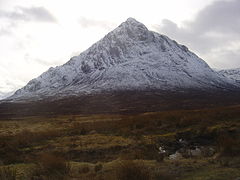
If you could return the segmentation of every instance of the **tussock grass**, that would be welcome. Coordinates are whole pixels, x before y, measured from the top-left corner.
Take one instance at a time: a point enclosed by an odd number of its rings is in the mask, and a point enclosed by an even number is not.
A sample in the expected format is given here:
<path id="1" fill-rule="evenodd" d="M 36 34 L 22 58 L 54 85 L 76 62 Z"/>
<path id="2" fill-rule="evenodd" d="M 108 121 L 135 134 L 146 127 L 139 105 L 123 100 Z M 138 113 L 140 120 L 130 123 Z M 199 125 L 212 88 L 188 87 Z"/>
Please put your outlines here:
<path id="1" fill-rule="evenodd" d="M 17 178 L 17 172 L 15 168 L 7 166 L 8 167 L 0 167 L 0 179 L 3 180 L 16 180 Z"/>

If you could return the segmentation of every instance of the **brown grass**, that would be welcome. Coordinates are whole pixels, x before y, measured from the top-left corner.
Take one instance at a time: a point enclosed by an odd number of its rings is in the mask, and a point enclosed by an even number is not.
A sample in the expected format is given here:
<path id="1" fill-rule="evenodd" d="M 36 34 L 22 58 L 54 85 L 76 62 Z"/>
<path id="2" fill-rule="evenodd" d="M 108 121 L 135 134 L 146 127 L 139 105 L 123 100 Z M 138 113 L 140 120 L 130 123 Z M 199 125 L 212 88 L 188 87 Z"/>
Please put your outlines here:
<path id="1" fill-rule="evenodd" d="M 0 168 L 0 180 L 16 180 L 17 174 L 15 169 L 13 168 L 7 167 L 4 167 Z"/>
<path id="2" fill-rule="evenodd" d="M 0 158 L 3 160 L 4 164 L 9 164 L 19 162 L 23 162 L 25 157 L 22 155 L 23 153 L 22 149 L 27 148 L 29 148 L 30 151 L 32 147 L 42 143 L 42 142 L 56 137 L 59 136 L 59 132 L 54 130 L 55 131 L 30 132 L 32 131 L 27 130 L 23 130 L 23 131 L 15 135 L 11 136 L 4 136 L 0 137 Z"/>
<path id="3" fill-rule="evenodd" d="M 65 177 L 69 175 L 70 169 L 70 165 L 63 157 L 55 155 L 51 153 L 44 153 L 40 155 L 38 159 L 38 162 L 39 172 L 36 172 L 38 176 L 39 175 L 43 175 L 47 177 L 54 177 L 60 179 Z"/>
<path id="4" fill-rule="evenodd" d="M 150 164 L 136 164 L 137 160 L 151 161 L 155 162 L 162 167 L 164 163 L 169 163 L 167 157 L 170 154 L 175 152 L 178 145 L 178 140 L 183 139 L 193 146 L 197 145 L 202 146 L 212 147 L 215 151 L 217 147 L 220 155 L 229 157 L 232 159 L 240 154 L 239 147 L 240 107 L 230 107 L 226 108 L 195 110 L 187 110 L 143 113 L 135 115 L 111 115 L 67 116 L 57 116 L 53 118 L 43 117 L 41 123 L 48 122 L 51 126 L 45 129 L 46 126 L 39 126 L 40 128 L 35 131 L 28 126 L 28 130 L 19 131 L 15 134 L 0 133 L 0 158 L 3 164 L 30 163 L 38 164 L 38 170 L 36 177 L 51 177 L 60 179 L 69 175 L 69 171 L 68 162 L 62 157 L 66 157 L 74 163 L 81 162 L 92 164 L 91 166 L 82 168 L 76 170 L 76 177 L 81 176 L 94 176 L 99 177 L 116 171 L 113 169 L 107 169 L 106 163 L 117 159 L 128 160 L 118 166 L 117 173 L 112 176 L 117 174 L 118 178 L 126 179 L 132 174 L 138 174 L 140 171 L 144 173 L 145 178 L 149 177 L 157 179 L 163 179 L 168 177 L 166 169 L 171 167 L 168 165 L 163 171 L 160 167 L 155 173 L 155 170 L 146 168 Z M 157 149 L 161 146 L 166 148 L 168 155 L 160 156 Z M 202 141 L 208 140 L 210 144 L 201 144 Z M 60 156 L 48 152 L 55 152 L 62 155 Z M 20 119 L 15 126 L 10 126 L 14 128 L 18 123 L 22 124 Z M 34 126 L 38 127 L 37 122 L 34 122 Z M 41 157 L 35 158 L 35 157 L 41 153 Z M 8 124 L 5 124 L 3 128 Z"/>

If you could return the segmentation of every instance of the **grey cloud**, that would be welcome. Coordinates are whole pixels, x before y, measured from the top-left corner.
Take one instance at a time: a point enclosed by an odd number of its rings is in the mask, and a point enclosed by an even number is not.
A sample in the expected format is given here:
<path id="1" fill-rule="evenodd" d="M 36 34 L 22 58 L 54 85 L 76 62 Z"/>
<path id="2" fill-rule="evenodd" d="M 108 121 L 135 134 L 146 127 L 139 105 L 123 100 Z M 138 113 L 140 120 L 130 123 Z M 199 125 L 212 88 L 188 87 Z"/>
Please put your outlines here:
<path id="1" fill-rule="evenodd" d="M 29 8 L 17 6 L 14 11 L 6 11 L 0 10 L 0 18 L 3 18 L 17 21 L 21 20 L 22 21 L 30 21 L 47 22 L 55 22 L 57 21 L 55 17 L 46 9 L 43 7 L 31 7 Z"/>
<path id="2" fill-rule="evenodd" d="M 116 24 L 106 21 L 102 21 L 88 18 L 84 17 L 81 17 L 78 22 L 79 22 L 80 26 L 84 28 L 97 27 L 98 27 L 109 30 L 116 26 Z"/>
<path id="3" fill-rule="evenodd" d="M 230 63 L 232 68 L 240 67 L 240 62 L 239 64 L 240 60 L 240 47 L 237 51 L 227 50 L 222 49 L 220 52 L 216 53 L 213 55 L 215 60 L 214 59 L 213 64 L 215 64 L 215 68 L 216 67 L 221 69 L 221 67 L 229 67 L 229 65 Z M 219 63 L 221 63 L 221 66 L 219 66 Z"/>
<path id="4" fill-rule="evenodd" d="M 225 37 L 223 36 L 221 36 L 222 38 L 211 37 L 211 35 L 208 35 L 207 32 L 203 33 L 199 33 L 193 30 L 195 29 L 188 27 L 179 27 L 173 22 L 169 20 L 165 19 L 164 21 L 163 19 L 161 26 L 155 26 L 156 29 L 162 33 L 166 34 L 171 37 L 175 39 L 181 43 L 185 44 L 191 48 L 191 49 L 199 51 L 201 53 L 206 53 L 210 51 L 208 50 L 214 47 L 219 46 L 219 44 L 225 43 Z"/>
<path id="5" fill-rule="evenodd" d="M 238 0 L 233 0 L 229 1 L 217 1 L 211 5 L 208 6 L 198 13 L 198 14 L 195 20 L 196 23 L 190 23 L 190 26 L 194 26 L 192 28 L 197 32 L 201 33 L 211 31 L 216 31 L 224 33 L 240 33 L 240 1 Z"/>
<path id="6" fill-rule="evenodd" d="M 240 54 L 230 50 L 226 51 L 226 47 L 230 47 L 233 42 L 240 43 L 240 0 L 232 0 L 226 1 L 220 0 L 222 1 L 216 1 L 210 5 L 199 11 L 194 21 L 187 21 L 183 22 L 183 26 L 180 27 L 175 23 L 167 19 L 162 21 L 161 25 L 154 26 L 158 31 L 167 35 L 188 46 L 192 49 L 205 57 L 211 57 L 210 53 L 214 52 L 214 49 L 222 49 L 223 54 L 218 53 L 215 57 L 218 59 L 219 63 L 225 64 L 223 59 L 227 62 L 227 67 L 235 67 L 236 65 L 240 66 Z M 217 60 L 209 59 L 209 61 L 215 61 Z"/>

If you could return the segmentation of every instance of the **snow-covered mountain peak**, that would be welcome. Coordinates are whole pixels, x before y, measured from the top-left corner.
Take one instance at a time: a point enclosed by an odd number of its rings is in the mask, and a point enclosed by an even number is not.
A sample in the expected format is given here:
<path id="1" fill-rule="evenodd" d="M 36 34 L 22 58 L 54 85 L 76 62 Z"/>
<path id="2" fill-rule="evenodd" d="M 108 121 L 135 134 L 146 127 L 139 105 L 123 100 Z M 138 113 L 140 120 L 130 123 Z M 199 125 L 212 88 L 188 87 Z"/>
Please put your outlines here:
<path id="1" fill-rule="evenodd" d="M 147 27 L 142 23 L 131 17 L 129 18 L 124 22 L 119 25 L 119 27 L 125 26 L 129 26 L 127 27 L 135 29 L 137 30 L 139 28 L 147 30 Z"/>
<path id="2" fill-rule="evenodd" d="M 228 79 L 212 70 L 204 61 L 188 50 L 186 46 L 180 44 L 164 35 L 159 34 L 148 30 L 146 26 L 132 18 L 129 18 L 115 29 L 78 56 L 72 57 L 68 62 L 61 66 L 50 69 L 37 78 L 32 80 L 24 87 L 16 92 L 11 98 L 27 98 L 53 96 L 60 96 L 76 95 L 84 93 L 92 93 L 101 91 L 122 90 L 135 90 L 158 89 L 165 90 L 192 89 L 207 89 L 211 88 L 230 89 L 238 86 L 234 80 Z"/>
<path id="3" fill-rule="evenodd" d="M 143 38 L 142 40 L 144 40 L 144 35 L 145 35 L 149 32 L 148 31 L 147 27 L 143 24 L 139 22 L 133 18 L 129 18 L 124 22 L 114 31 L 113 32 L 113 33 L 117 33 L 119 35 L 117 32 L 120 32 L 124 34 L 124 33 L 128 35 L 129 38 L 136 38 L 136 41 L 139 37 L 141 41 L 141 35 L 142 37 L 143 35 L 142 39 Z"/>
<path id="4" fill-rule="evenodd" d="M 139 22 L 132 18 L 128 18 L 126 21 L 121 24 L 115 29 L 106 35 L 105 39 L 106 38 L 113 41 L 117 41 L 121 40 L 121 42 L 126 41 L 140 41 L 145 42 L 143 41 L 149 40 L 150 36 L 152 36 L 152 34 L 147 28 L 145 25 Z M 150 40 L 152 40 L 151 38 Z M 118 43 L 117 45 L 119 45 Z"/>
<path id="5" fill-rule="evenodd" d="M 122 23 L 127 23 L 138 24 L 142 24 L 144 27 L 144 24 L 143 24 L 135 19 L 135 18 L 130 17 L 124 22 Z"/>

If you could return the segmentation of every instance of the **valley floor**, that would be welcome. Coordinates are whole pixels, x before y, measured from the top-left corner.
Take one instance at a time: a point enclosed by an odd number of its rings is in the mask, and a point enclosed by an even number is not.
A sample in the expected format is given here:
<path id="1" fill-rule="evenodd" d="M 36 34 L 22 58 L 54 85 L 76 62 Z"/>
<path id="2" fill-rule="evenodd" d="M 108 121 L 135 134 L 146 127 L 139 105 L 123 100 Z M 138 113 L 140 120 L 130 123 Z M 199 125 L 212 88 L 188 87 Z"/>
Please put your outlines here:
<path id="1" fill-rule="evenodd" d="M 118 179 L 122 180 L 127 179 L 154 179 L 203 180 L 235 180 L 240 177 L 240 106 L 229 106 L 229 107 L 201 109 L 197 110 L 175 110 L 159 112 L 150 112 L 131 115 L 127 114 L 111 114 L 77 115 L 31 116 L 6 119 L 1 119 L 0 124 L 0 179 L 24 179 L 28 180 L 53 179 L 104 179 L 109 180 L 114 179 Z"/>

